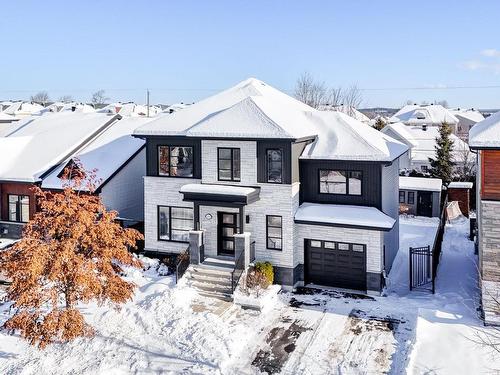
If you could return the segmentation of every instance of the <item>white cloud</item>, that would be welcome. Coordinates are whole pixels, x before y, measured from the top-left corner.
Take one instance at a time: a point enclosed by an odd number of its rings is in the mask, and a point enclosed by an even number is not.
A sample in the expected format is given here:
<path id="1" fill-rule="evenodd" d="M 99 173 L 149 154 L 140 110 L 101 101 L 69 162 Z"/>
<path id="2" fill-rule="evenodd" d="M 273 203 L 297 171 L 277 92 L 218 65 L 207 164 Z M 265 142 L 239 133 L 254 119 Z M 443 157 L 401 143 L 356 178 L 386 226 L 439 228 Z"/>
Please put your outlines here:
<path id="1" fill-rule="evenodd" d="M 476 59 L 465 61 L 458 65 L 464 69 L 474 71 L 479 71 L 479 70 L 491 72 L 495 74 L 500 74 L 500 50 L 494 49 L 485 49 L 480 51 L 480 55 L 485 58 L 480 59 Z"/>
<path id="2" fill-rule="evenodd" d="M 486 49 L 481 51 L 481 55 L 488 57 L 500 57 L 500 50 L 492 49 Z"/>

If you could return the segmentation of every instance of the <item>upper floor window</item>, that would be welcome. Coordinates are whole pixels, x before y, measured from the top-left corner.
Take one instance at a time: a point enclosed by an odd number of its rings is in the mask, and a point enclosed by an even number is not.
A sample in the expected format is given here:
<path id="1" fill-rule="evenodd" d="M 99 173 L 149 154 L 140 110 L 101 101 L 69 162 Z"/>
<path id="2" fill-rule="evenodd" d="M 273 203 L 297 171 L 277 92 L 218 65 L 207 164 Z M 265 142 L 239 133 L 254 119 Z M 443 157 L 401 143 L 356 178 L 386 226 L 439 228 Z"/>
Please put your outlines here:
<path id="1" fill-rule="evenodd" d="M 171 146 L 158 146 L 158 176 L 183 177 L 193 177 L 193 147 Z"/>
<path id="2" fill-rule="evenodd" d="M 327 170 L 319 170 L 320 189 L 320 193 L 328 194 L 362 195 L 362 171 Z"/>
<path id="3" fill-rule="evenodd" d="M 267 183 L 282 183 L 283 179 L 283 162 L 282 164 L 283 153 L 281 149 L 268 149 L 266 152 L 266 165 Z"/>
<path id="4" fill-rule="evenodd" d="M 225 181 L 241 181 L 240 154 L 240 148 L 218 148 L 218 180 Z"/>
<path id="5" fill-rule="evenodd" d="M 23 195 L 8 195 L 8 200 L 9 220 L 17 222 L 29 222 L 29 196 Z"/>

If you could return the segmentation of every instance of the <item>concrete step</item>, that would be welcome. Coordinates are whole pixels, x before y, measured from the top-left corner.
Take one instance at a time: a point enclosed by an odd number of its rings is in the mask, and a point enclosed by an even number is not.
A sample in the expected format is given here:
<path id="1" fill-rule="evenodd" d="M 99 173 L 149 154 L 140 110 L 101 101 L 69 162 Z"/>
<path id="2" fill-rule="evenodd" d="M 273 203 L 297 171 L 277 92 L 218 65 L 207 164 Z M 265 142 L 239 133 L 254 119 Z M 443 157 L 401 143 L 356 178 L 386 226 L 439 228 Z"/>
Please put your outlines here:
<path id="1" fill-rule="evenodd" d="M 232 280 L 230 275 L 222 275 L 192 271 L 192 272 L 185 273 L 189 279 L 195 281 L 199 281 L 199 282 L 216 284 L 223 285 L 231 285 Z"/>
<path id="2" fill-rule="evenodd" d="M 233 301 L 233 298 L 231 294 L 217 293 L 208 292 L 204 291 L 200 291 L 199 294 L 200 295 L 205 297 L 214 298 L 222 301 L 231 302 Z"/>
<path id="3" fill-rule="evenodd" d="M 213 283 L 205 283 L 197 281 L 190 281 L 190 285 L 196 289 L 200 291 L 207 292 L 225 294 L 231 295 L 232 294 L 232 290 L 231 285 L 221 285 Z"/>
<path id="4" fill-rule="evenodd" d="M 200 274 L 204 274 L 208 276 L 221 277 L 231 277 L 231 273 L 233 270 L 233 268 L 229 269 L 224 267 L 216 267 L 205 265 L 200 264 L 198 265 L 192 265 L 187 269 L 195 273 Z"/>

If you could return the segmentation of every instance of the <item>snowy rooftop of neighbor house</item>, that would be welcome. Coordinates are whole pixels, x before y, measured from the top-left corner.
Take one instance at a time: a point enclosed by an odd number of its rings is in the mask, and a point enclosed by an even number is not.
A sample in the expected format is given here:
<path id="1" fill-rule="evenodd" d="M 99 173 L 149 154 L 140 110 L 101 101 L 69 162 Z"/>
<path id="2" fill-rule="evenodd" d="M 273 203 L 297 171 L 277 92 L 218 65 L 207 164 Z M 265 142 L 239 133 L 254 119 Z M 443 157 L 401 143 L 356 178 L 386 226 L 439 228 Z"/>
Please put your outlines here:
<path id="1" fill-rule="evenodd" d="M 493 114 L 482 121 L 474 125 L 469 132 L 469 144 L 471 148 L 500 148 L 500 112 L 496 112 L 498 113 Z"/>
<path id="2" fill-rule="evenodd" d="M 460 117 L 464 118 L 477 123 L 485 119 L 483 115 L 479 111 L 472 108 L 470 109 L 466 109 L 456 108 L 458 109 L 453 109 L 449 111 L 456 117 L 460 119 Z"/>
<path id="3" fill-rule="evenodd" d="M 414 177 L 407 177 L 399 176 L 399 189 L 406 190 L 429 191 L 436 192 L 440 192 L 442 188 L 442 180 L 436 178 Z"/>
<path id="4" fill-rule="evenodd" d="M 440 125 L 445 122 L 453 125 L 458 124 L 459 120 L 447 109 L 440 105 L 427 105 L 423 106 L 419 105 L 406 105 L 390 118 L 390 122 L 402 122 L 408 125 L 426 124 L 429 125 Z"/>
<path id="5" fill-rule="evenodd" d="M 448 184 L 448 188 L 463 189 L 472 189 L 473 185 L 473 183 L 472 182 L 462 181 L 453 181 Z"/>
<path id="6" fill-rule="evenodd" d="M 40 112 L 45 108 L 41 105 L 36 103 L 25 102 L 21 101 L 13 102 L 13 103 L 3 111 L 4 113 L 18 117 L 24 117 L 32 115 L 40 114 Z"/>
<path id="7" fill-rule="evenodd" d="M 40 176 L 50 168 L 59 164 L 98 133 L 115 121 L 117 121 L 117 117 L 99 113 L 86 113 L 64 112 L 43 116 L 29 117 L 11 125 L 0 139 L 0 180 L 6 180 L 28 182 L 38 181 Z"/>
<path id="8" fill-rule="evenodd" d="M 73 102 L 55 102 L 41 110 L 41 114 L 51 113 L 55 113 L 68 111 L 73 112 L 95 112 L 95 109 L 90 105 L 81 103 Z"/>
<path id="9" fill-rule="evenodd" d="M 351 226 L 377 228 L 389 230 L 394 226 L 395 220 L 374 207 L 328 204 L 304 203 L 296 210 L 295 219 L 296 222 L 301 222 L 320 223 Z"/>
<path id="10" fill-rule="evenodd" d="M 348 160 L 365 160 L 392 161 L 406 151 L 406 146 L 386 136 L 358 121 L 342 113 L 335 111 L 319 111 L 289 96 L 254 78 L 250 78 L 235 86 L 160 119 L 155 120 L 138 129 L 135 134 L 141 136 L 162 135 L 196 137 L 209 137 L 293 139 L 312 137 L 317 139 L 303 154 L 303 158 L 342 158 Z"/>
<path id="11" fill-rule="evenodd" d="M 399 121 L 395 123 L 390 123 L 385 126 L 381 131 L 383 133 L 391 136 L 391 133 L 396 135 L 400 140 L 412 148 L 418 146 L 418 142 L 415 139 L 408 126 Z"/>
<path id="12" fill-rule="evenodd" d="M 148 109 L 146 105 L 142 105 L 131 102 L 127 103 L 122 103 L 118 102 L 107 105 L 101 109 L 96 111 L 102 113 L 115 114 L 119 114 L 125 116 L 146 117 L 148 113 Z M 157 115 L 162 112 L 159 107 L 149 105 L 149 116 L 153 117 Z"/>
<path id="13" fill-rule="evenodd" d="M 59 178 L 67 165 L 73 161 L 79 160 L 85 170 L 96 170 L 96 177 L 99 182 L 97 188 L 108 181 L 108 179 L 132 157 L 143 148 L 145 141 L 131 136 L 135 129 L 151 120 L 151 118 L 130 116 L 126 116 L 115 122 L 91 141 L 79 150 L 63 161 L 42 180 L 42 188 L 61 189 L 63 181 Z"/>
<path id="14" fill-rule="evenodd" d="M 357 120 L 367 124 L 370 122 L 370 118 L 355 108 L 356 107 L 344 105 L 343 104 L 335 106 L 331 105 L 323 105 L 318 108 L 320 110 L 325 111 L 329 110 L 333 111 L 337 111 L 345 114 Z"/>

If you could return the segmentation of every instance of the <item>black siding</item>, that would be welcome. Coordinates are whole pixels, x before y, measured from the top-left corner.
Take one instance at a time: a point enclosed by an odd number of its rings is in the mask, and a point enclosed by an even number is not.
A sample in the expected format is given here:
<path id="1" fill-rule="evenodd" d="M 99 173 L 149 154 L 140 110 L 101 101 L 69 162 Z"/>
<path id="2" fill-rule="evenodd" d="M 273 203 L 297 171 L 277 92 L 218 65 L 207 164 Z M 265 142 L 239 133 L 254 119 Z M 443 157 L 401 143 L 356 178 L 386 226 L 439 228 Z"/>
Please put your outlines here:
<path id="1" fill-rule="evenodd" d="M 266 168 L 266 149 L 283 149 L 283 184 L 291 184 L 291 141 L 259 140 L 257 143 L 257 181 L 261 183 L 267 183 Z"/>
<path id="2" fill-rule="evenodd" d="M 201 139 L 192 139 L 185 137 L 155 136 L 153 137 L 147 137 L 146 141 L 147 155 L 147 176 L 158 176 L 158 146 L 162 145 L 179 146 L 189 146 L 193 147 L 194 160 L 193 161 L 193 178 L 200 179 L 202 174 L 201 151 Z"/>
<path id="3" fill-rule="evenodd" d="M 377 162 L 349 161 L 317 160 L 300 160 L 300 172 L 301 192 L 300 194 L 301 202 L 359 205 L 375 207 L 382 210 L 382 204 L 381 199 L 382 195 L 381 178 L 381 163 Z M 355 195 L 343 195 L 319 194 L 319 169 L 345 170 L 350 171 L 362 171 L 363 176 L 362 183 L 362 194 L 357 196 Z"/>

